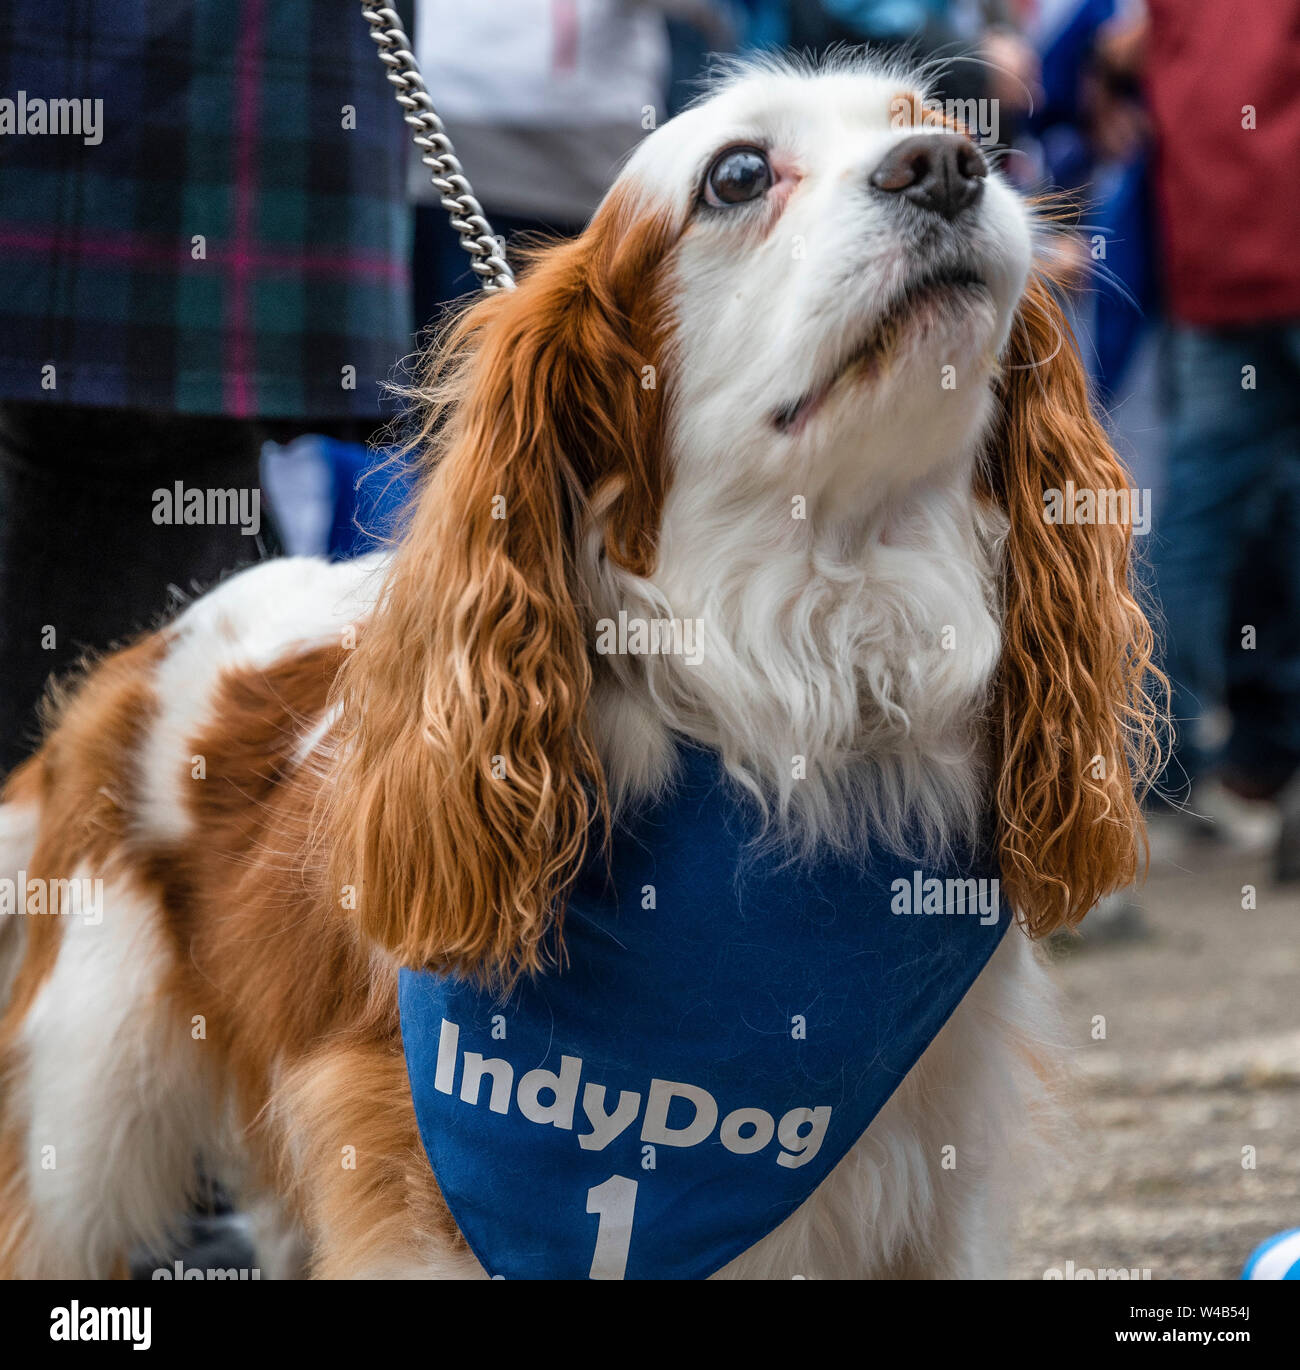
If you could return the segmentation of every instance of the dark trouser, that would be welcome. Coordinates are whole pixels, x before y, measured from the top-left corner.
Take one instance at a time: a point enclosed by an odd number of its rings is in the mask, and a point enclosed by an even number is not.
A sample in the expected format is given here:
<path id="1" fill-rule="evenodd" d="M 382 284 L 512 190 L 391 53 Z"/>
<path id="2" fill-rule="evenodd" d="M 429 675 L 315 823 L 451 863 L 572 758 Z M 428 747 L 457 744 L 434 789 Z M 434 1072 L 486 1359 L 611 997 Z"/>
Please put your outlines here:
<path id="1" fill-rule="evenodd" d="M 1170 403 L 1168 486 L 1156 525 L 1155 571 L 1167 639 L 1167 665 L 1174 684 L 1173 710 L 1179 737 L 1176 759 L 1166 772 L 1165 789 L 1177 797 L 1190 779 L 1220 765 L 1263 792 L 1277 789 L 1300 765 L 1300 325 L 1273 325 L 1227 331 L 1175 328 L 1169 340 L 1167 377 Z M 1210 710 L 1227 707 L 1233 726 L 1225 747 L 1197 728 Z"/>
<path id="2" fill-rule="evenodd" d="M 0 405 L 0 775 L 25 758 L 37 740 L 37 705 L 49 676 L 68 670 L 88 651 L 101 651 L 155 625 L 176 602 L 175 586 L 184 596 L 209 587 L 224 574 L 279 551 L 279 541 L 260 489 L 259 460 L 263 440 L 312 431 L 365 440 L 371 425 L 352 421 L 263 423 L 225 418 L 25 403 Z M 172 507 L 176 482 L 187 492 L 204 492 L 199 522 Z M 207 492 L 235 492 L 236 502 L 206 500 Z"/>

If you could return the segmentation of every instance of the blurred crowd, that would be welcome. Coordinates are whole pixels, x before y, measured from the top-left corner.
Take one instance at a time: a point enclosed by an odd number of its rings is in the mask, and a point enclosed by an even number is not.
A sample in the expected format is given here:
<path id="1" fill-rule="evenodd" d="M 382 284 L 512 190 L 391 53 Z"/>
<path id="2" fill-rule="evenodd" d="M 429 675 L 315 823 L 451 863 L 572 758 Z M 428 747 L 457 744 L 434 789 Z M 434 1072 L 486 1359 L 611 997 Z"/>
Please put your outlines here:
<path id="1" fill-rule="evenodd" d="M 333 0 L 176 0 L 172 5 L 95 6 L 92 19 L 13 0 L 0 17 L 4 95 L 103 97 L 103 126 L 94 139 L 5 130 L 0 154 L 0 772 L 31 748 L 46 677 L 154 622 L 194 589 L 251 559 L 285 550 L 354 555 L 382 533 L 403 492 L 401 478 L 367 479 L 374 441 L 393 412 L 383 384 L 446 302 L 475 287 L 467 261 L 408 142 L 358 7 Z M 1278 842 L 1280 876 L 1296 878 L 1300 816 L 1300 257 L 1292 248 L 1300 142 L 1300 0 L 553 0 L 419 0 L 400 6 L 439 109 L 491 223 L 508 242 L 579 232 L 631 146 L 696 93 L 712 55 L 867 44 L 927 64 L 934 95 L 989 112 L 1002 168 L 1025 192 L 1048 198 L 1057 261 L 1101 406 L 1155 516 L 1141 559 L 1161 619 L 1177 729 L 1155 807 L 1240 842 Z M 258 520 L 185 522 L 187 489 L 257 490 Z"/>

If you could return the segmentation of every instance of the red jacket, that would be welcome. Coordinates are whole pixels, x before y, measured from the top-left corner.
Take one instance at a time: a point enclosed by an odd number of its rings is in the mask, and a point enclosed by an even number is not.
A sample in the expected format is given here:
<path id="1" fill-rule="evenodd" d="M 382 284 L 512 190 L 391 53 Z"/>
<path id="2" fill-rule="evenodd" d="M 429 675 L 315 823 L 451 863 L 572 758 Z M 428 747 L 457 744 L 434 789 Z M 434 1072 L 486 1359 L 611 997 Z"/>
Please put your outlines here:
<path id="1" fill-rule="evenodd" d="M 1151 20 L 1145 79 L 1156 139 L 1155 182 L 1161 251 L 1172 314 L 1182 322 L 1206 326 L 1227 326 L 1300 317 L 1300 0 L 1147 0 Z"/>

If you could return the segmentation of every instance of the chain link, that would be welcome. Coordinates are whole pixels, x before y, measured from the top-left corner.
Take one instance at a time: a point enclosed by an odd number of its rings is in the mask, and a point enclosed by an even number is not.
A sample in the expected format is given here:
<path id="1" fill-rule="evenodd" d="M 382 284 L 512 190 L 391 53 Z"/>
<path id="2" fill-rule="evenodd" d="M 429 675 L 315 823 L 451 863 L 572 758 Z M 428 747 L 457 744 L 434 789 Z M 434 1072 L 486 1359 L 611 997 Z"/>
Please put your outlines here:
<path id="1" fill-rule="evenodd" d="M 425 85 L 410 40 L 401 27 L 399 15 L 390 7 L 374 6 L 363 1 L 362 10 L 395 93 L 406 122 L 414 131 L 412 140 L 421 153 L 421 162 L 427 167 L 453 229 L 459 234 L 461 247 L 471 256 L 471 267 L 486 292 L 514 289 L 514 273 L 505 259 L 503 244 L 495 237 L 459 161 Z"/>

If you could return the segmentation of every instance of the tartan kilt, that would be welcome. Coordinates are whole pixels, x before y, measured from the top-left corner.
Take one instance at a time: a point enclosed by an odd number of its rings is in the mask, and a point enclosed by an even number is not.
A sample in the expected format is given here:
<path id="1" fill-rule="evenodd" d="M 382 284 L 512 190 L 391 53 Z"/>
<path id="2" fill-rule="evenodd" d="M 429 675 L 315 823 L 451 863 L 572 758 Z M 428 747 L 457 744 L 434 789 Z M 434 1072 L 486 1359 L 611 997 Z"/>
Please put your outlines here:
<path id="1" fill-rule="evenodd" d="M 0 11 L 0 205 L 0 398 L 241 417 L 309 419 L 379 416 L 381 384 L 410 345 L 409 214 L 405 198 L 407 131 L 358 5 L 347 0 L 67 0 L 57 5 L 11 0 Z M 36 132 L 32 101 L 103 101 L 82 106 L 82 131 Z"/>

